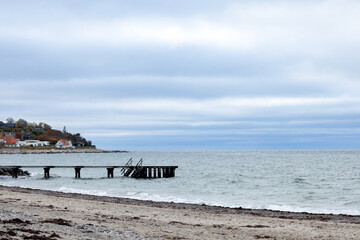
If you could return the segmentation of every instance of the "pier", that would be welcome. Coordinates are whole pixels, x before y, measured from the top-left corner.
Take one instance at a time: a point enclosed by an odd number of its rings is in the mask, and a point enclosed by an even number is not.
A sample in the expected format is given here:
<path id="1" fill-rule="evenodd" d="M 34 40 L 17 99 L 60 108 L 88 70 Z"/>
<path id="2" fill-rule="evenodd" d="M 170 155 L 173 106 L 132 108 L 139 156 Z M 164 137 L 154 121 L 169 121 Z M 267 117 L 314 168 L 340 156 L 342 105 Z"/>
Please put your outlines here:
<path id="1" fill-rule="evenodd" d="M 120 173 L 119 176 L 123 176 L 128 177 L 139 179 L 164 178 L 168 178 L 175 177 L 175 170 L 179 166 L 146 166 L 142 165 L 143 161 L 142 159 L 134 166 L 132 166 L 132 159 L 130 159 L 125 165 L 121 166 L 92 166 L 88 165 L 64 166 L 59 165 L 55 166 L 43 165 L 26 165 L 0 166 L 0 168 L 5 168 L 12 169 L 12 178 L 18 178 L 19 169 L 40 168 L 44 168 L 44 178 L 49 180 L 50 176 L 50 169 L 57 168 L 73 168 L 75 172 L 75 178 L 81 178 L 81 170 L 85 168 L 93 168 L 106 169 L 108 179 L 109 178 L 114 178 L 114 169 L 120 169 Z"/>

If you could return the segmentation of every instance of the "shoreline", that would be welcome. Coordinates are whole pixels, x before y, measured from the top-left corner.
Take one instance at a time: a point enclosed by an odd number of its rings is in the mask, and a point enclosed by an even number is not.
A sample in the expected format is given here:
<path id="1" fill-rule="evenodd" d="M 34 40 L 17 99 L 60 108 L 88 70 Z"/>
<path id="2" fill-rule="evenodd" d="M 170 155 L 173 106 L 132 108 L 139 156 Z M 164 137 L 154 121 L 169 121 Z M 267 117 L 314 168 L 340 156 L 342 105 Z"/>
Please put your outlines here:
<path id="1" fill-rule="evenodd" d="M 181 209 L 204 212 L 215 214 L 226 214 L 243 215 L 274 218 L 302 220 L 312 220 L 328 222 L 345 223 L 351 223 L 360 224 L 360 215 L 336 214 L 308 213 L 310 212 L 296 212 L 265 209 L 253 209 L 240 207 L 236 208 L 208 205 L 203 204 L 181 203 L 169 202 L 146 200 L 118 197 L 102 196 L 78 193 L 68 193 L 57 191 L 37 189 L 0 185 L 0 190 L 6 190 L 21 193 L 29 193 L 47 196 L 53 196 L 65 198 L 79 199 L 119 204 L 123 204 L 140 206 L 175 209 Z"/>
<path id="2" fill-rule="evenodd" d="M 26 150 L 15 148 L 13 149 L 0 149 L 0 154 L 61 154 L 80 153 L 125 153 L 129 151 L 121 150 L 112 150 L 92 149 L 49 149 L 51 150 L 45 149 L 36 149 Z"/>
<path id="3" fill-rule="evenodd" d="M 200 239 L 328 239 L 360 239 L 359 216 L 336 215 L 326 214 L 313 214 L 282 212 L 266 210 L 236 209 L 200 205 L 157 202 L 110 197 L 97 196 L 14 187 L 0 186 L 0 235 L 5 239 L 45 239 L 49 240 L 64 239 Z"/>

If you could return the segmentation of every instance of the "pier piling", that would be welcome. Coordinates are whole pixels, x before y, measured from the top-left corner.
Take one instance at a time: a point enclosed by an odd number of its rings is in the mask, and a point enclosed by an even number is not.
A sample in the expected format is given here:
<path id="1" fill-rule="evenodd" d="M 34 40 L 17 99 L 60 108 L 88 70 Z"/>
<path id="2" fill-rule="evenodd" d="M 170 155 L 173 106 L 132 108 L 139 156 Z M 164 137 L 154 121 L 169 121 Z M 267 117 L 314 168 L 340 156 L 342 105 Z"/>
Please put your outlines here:
<path id="1" fill-rule="evenodd" d="M 108 178 L 113 178 L 114 176 L 114 168 L 107 168 L 107 174 Z"/>
<path id="2" fill-rule="evenodd" d="M 44 170 L 44 178 L 46 179 L 50 178 L 50 168 L 49 167 L 45 167 Z"/>
<path id="3" fill-rule="evenodd" d="M 13 168 L 12 175 L 13 178 L 18 178 L 19 168 Z"/>
<path id="4" fill-rule="evenodd" d="M 79 167 L 73 169 L 75 169 L 75 178 L 81 178 L 80 175 L 81 168 L 77 168 Z"/>

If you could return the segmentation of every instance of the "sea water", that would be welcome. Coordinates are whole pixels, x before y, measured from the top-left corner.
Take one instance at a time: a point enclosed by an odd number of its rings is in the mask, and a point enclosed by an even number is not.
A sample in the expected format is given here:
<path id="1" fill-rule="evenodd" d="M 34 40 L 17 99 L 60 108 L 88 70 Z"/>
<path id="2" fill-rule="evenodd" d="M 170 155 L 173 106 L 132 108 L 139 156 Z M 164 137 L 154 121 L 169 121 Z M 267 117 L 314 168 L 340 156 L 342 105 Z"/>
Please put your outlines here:
<path id="1" fill-rule="evenodd" d="M 31 172 L 31 177 L 20 177 L 16 179 L 9 177 L 0 177 L 0 185 L 15 186 L 105 196 L 110 196 L 159 201 L 178 202 L 234 207 L 281 210 L 287 211 L 360 215 L 360 150 L 349 150 L 343 151 L 337 150 L 297 151 L 291 151 L 133 151 L 124 153 L 54 154 L 0 155 L 0 165 L 124 165 L 128 159 L 133 158 L 135 163 L 139 158 L 144 158 L 144 165 L 178 165 L 175 178 L 147 179 L 134 179 L 120 176 L 120 169 L 115 169 L 115 178 L 108 179 L 106 169 L 81 169 L 81 179 L 74 179 L 74 169 L 50 169 L 50 179 L 43 179 L 43 169 L 24 169 Z"/>

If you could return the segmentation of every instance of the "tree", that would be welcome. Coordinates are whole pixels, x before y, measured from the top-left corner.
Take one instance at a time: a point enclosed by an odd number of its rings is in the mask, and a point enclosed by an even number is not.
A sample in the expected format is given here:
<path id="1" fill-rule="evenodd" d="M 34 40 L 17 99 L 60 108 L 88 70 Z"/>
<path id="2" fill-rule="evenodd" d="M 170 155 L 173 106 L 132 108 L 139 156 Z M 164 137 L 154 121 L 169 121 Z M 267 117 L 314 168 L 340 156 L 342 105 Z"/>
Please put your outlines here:
<path id="1" fill-rule="evenodd" d="M 15 138 L 22 139 L 22 133 L 18 132 L 15 133 Z"/>
<path id="2" fill-rule="evenodd" d="M 45 123 L 43 123 L 43 128 L 46 130 L 50 130 L 53 128 L 51 126 Z"/>
<path id="3" fill-rule="evenodd" d="M 20 119 L 15 123 L 17 128 L 24 128 L 28 127 L 28 122 L 27 121 L 23 119 Z"/>
<path id="4" fill-rule="evenodd" d="M 7 123 L 10 124 L 14 124 L 15 122 L 15 120 L 11 117 L 10 117 L 6 119 Z"/>

